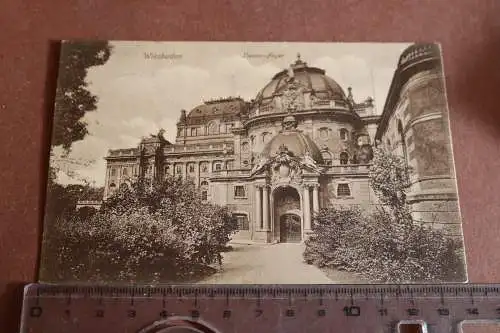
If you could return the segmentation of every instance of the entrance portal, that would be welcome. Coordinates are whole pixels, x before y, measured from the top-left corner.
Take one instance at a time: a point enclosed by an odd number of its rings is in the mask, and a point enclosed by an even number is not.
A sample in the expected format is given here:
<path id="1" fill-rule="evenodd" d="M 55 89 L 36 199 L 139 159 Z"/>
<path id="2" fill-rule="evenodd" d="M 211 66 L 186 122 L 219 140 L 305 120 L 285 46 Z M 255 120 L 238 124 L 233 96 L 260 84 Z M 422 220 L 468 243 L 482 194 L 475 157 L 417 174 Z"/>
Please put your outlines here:
<path id="1" fill-rule="evenodd" d="M 301 242 L 302 238 L 301 200 L 299 194 L 295 188 L 288 186 L 276 188 L 273 194 L 273 203 L 274 239 L 280 242 Z"/>
<path id="2" fill-rule="evenodd" d="M 292 243 L 297 242 L 301 242 L 302 237 L 301 226 L 301 221 L 299 216 L 295 214 L 285 214 L 280 217 L 280 242 L 290 242 Z"/>

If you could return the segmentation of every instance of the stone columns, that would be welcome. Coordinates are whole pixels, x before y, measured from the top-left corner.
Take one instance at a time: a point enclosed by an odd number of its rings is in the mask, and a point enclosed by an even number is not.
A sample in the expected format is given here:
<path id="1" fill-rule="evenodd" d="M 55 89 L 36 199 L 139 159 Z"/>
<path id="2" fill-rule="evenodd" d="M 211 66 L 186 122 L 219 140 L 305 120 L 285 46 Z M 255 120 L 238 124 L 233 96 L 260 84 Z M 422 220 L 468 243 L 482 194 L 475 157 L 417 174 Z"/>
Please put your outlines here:
<path id="1" fill-rule="evenodd" d="M 262 197 L 263 205 L 262 214 L 263 218 L 263 222 L 262 222 L 264 231 L 265 230 L 270 230 L 269 219 L 269 189 L 267 185 L 264 185 L 262 189 L 263 189 L 263 193 Z"/>
<path id="2" fill-rule="evenodd" d="M 319 184 L 314 184 L 313 187 L 313 211 L 314 213 L 318 213 L 319 211 Z"/>
<path id="3" fill-rule="evenodd" d="M 311 230 L 311 217 L 310 196 L 310 191 L 309 186 L 311 185 L 306 184 L 304 185 L 303 200 L 303 204 L 304 224 L 304 231 L 308 231 Z"/>
<path id="4" fill-rule="evenodd" d="M 262 230 L 263 228 L 261 217 L 262 208 L 261 195 L 261 186 L 256 184 L 255 189 L 255 208 L 256 206 L 255 213 L 255 222 L 256 228 L 257 228 Z"/>

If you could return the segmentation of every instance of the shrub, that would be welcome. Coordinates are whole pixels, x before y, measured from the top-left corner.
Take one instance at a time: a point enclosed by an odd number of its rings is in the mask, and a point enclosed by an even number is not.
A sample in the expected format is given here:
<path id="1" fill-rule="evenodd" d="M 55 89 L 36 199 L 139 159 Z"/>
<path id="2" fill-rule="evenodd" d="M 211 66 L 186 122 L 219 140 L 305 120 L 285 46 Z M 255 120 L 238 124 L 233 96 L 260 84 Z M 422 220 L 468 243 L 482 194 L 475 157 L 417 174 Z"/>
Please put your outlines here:
<path id="1" fill-rule="evenodd" d="M 370 169 L 370 183 L 381 204 L 378 210 L 362 214 L 358 208 L 333 208 L 325 209 L 315 216 L 311 236 L 306 242 L 304 257 L 305 261 L 318 266 L 345 270 L 359 273 L 373 281 L 384 282 L 449 281 L 465 281 L 463 245 L 461 241 L 447 236 L 441 231 L 414 221 L 409 207 L 406 202 L 406 192 L 410 185 L 409 174 L 410 170 L 402 157 L 390 153 L 381 148 L 376 148 L 372 165 Z"/>
<path id="2" fill-rule="evenodd" d="M 371 281 L 377 282 L 458 281 L 464 281 L 462 245 L 460 241 L 448 237 L 438 230 L 422 225 L 411 223 L 397 223 L 392 215 L 382 210 L 372 213 L 365 217 L 355 208 L 331 208 L 322 210 L 315 218 L 312 235 L 306 242 L 306 249 L 304 253 L 304 258 L 307 263 L 321 267 L 325 267 L 359 273 Z"/>
<path id="3" fill-rule="evenodd" d="M 171 177 L 147 187 L 136 183 L 131 189 L 122 189 L 102 206 L 99 212 L 86 218 L 75 216 L 47 222 L 46 236 L 44 240 L 43 266 L 56 269 L 42 271 L 42 280 L 80 280 L 101 281 L 105 280 L 133 282 L 164 282 L 191 277 L 207 269 L 210 264 L 221 264 L 222 259 L 221 255 L 237 226 L 229 211 L 225 208 L 203 202 L 193 185 L 176 178 Z"/>

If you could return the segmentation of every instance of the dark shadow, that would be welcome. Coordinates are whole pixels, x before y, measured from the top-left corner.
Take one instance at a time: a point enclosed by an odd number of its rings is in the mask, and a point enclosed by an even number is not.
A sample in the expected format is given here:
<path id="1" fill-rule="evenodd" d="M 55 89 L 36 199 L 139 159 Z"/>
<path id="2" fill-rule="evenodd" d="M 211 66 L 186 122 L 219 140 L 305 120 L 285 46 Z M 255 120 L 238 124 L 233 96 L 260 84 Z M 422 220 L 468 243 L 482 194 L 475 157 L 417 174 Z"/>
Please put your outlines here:
<path id="1" fill-rule="evenodd" d="M 49 160 L 54 106 L 57 84 L 57 78 L 61 45 L 60 41 L 49 41 L 49 50 L 47 56 L 47 69 L 45 82 L 44 101 L 43 111 L 44 110 L 42 135 L 40 139 L 41 143 L 41 153 L 39 158 L 40 172 L 40 185 L 39 200 L 38 204 L 40 208 L 39 225 L 39 249 L 37 259 L 35 276 L 37 281 L 39 277 L 38 273 L 40 261 L 43 225 L 47 187 L 47 177 L 49 169 Z"/>
<path id="2" fill-rule="evenodd" d="M 17 282 L 11 282 L 6 285 L 4 293 L 0 297 L 0 312 L 5 319 L 2 321 L 4 326 L 2 328 L 2 332 L 10 333 L 11 332 L 19 332 L 19 328 L 21 319 L 21 313 L 23 297 L 23 292 L 24 288 L 27 283 Z"/>

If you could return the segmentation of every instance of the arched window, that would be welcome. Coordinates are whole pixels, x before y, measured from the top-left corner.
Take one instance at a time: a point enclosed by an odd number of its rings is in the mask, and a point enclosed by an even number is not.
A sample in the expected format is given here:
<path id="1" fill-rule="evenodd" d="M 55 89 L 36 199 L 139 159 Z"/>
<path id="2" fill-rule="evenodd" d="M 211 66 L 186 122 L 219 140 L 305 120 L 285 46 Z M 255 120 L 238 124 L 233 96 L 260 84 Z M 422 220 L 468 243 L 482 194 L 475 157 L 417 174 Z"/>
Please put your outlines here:
<path id="1" fill-rule="evenodd" d="M 265 133 L 262 133 L 262 141 L 263 143 L 267 143 L 269 140 L 271 136 L 271 133 L 267 132 L 263 132 Z"/>
<path id="2" fill-rule="evenodd" d="M 322 151 L 324 152 L 321 152 L 322 157 L 324 161 L 324 164 L 328 165 L 332 165 L 332 157 L 330 153 L 331 152 L 326 151 Z"/>
<path id="3" fill-rule="evenodd" d="M 337 185 L 337 196 L 340 197 L 347 197 L 351 196 L 351 192 L 350 189 L 349 184 L 345 183 L 341 183 Z"/>
<path id="4" fill-rule="evenodd" d="M 249 151 L 249 143 L 247 142 L 243 142 L 245 143 L 242 143 L 241 147 L 241 151 L 245 153 Z"/>
<path id="5" fill-rule="evenodd" d="M 208 182 L 204 180 L 204 182 L 203 180 L 200 184 L 201 187 L 208 187 Z"/>
<path id="6" fill-rule="evenodd" d="M 194 173 L 195 171 L 195 167 L 194 163 L 189 163 L 188 168 L 188 172 L 190 173 Z"/>
<path id="7" fill-rule="evenodd" d="M 398 119 L 398 134 L 400 135 L 400 139 L 401 143 L 403 156 L 406 164 L 407 169 L 408 167 L 407 148 L 405 135 L 404 130 L 402 123 L 400 119 Z"/>
<path id="8" fill-rule="evenodd" d="M 341 128 L 340 131 L 340 139 L 344 141 L 348 140 L 348 132 L 345 128 Z"/>
<path id="9" fill-rule="evenodd" d="M 116 184 L 115 183 L 111 183 L 109 186 L 110 189 L 115 189 L 116 188 Z"/>
<path id="10" fill-rule="evenodd" d="M 208 163 L 206 162 L 201 162 L 200 167 L 201 172 L 203 173 L 207 173 L 208 171 Z"/>
<path id="11" fill-rule="evenodd" d="M 347 152 L 344 152 L 340 153 L 340 163 L 341 165 L 345 165 L 348 164 L 348 160 L 349 156 L 348 156 Z"/>

